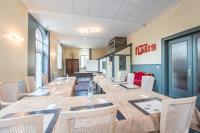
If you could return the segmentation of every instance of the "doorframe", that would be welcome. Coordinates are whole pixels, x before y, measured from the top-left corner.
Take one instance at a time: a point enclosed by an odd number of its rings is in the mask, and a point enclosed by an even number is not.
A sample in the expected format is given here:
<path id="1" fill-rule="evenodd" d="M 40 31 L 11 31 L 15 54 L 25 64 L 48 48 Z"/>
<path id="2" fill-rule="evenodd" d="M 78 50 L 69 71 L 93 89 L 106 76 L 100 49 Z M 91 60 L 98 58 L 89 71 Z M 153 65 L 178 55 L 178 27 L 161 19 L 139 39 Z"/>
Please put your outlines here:
<path id="1" fill-rule="evenodd" d="M 169 58 L 169 54 L 168 56 L 169 50 L 169 43 L 167 43 L 171 40 L 175 39 L 189 35 L 194 34 L 200 32 L 200 26 L 199 26 L 192 28 L 175 34 L 169 36 L 161 39 L 161 55 L 162 71 L 162 94 L 169 96 L 169 85 L 168 87 L 169 79 L 168 74 L 169 68 L 168 64 Z"/>

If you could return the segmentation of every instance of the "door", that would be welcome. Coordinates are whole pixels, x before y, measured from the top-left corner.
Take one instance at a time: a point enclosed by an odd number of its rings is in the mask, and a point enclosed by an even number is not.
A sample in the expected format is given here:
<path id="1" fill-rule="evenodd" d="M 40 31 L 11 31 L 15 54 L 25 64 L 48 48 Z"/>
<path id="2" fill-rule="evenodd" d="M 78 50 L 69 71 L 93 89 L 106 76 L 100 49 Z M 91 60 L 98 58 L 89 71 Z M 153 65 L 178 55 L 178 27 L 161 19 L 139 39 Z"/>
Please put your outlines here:
<path id="1" fill-rule="evenodd" d="M 193 95 L 197 96 L 197 106 L 199 110 L 200 108 L 200 33 L 196 34 L 193 37 Z"/>
<path id="2" fill-rule="evenodd" d="M 66 59 L 66 73 L 70 76 L 74 76 L 75 74 L 75 72 L 79 72 L 79 60 L 77 59 Z"/>
<path id="3" fill-rule="evenodd" d="M 68 59 L 66 61 L 66 73 L 70 76 L 74 75 L 73 74 L 72 67 L 72 62 L 73 64 L 72 60 Z"/>
<path id="4" fill-rule="evenodd" d="M 192 92 L 192 36 L 186 36 L 188 37 L 184 37 L 177 39 L 176 39 L 169 41 L 169 96 L 176 98 L 184 97 L 188 97 L 193 95 Z"/>
<path id="5" fill-rule="evenodd" d="M 79 72 L 79 60 L 78 59 L 74 59 L 73 62 L 72 66 L 73 72 L 73 77 L 75 74 L 75 72 Z"/>

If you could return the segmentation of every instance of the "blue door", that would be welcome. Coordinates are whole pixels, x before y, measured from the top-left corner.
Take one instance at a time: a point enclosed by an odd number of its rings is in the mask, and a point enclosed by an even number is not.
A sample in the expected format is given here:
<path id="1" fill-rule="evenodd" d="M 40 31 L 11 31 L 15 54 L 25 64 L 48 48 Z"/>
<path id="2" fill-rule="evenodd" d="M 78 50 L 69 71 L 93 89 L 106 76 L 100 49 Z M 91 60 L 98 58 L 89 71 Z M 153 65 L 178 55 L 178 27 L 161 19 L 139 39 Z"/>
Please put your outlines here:
<path id="1" fill-rule="evenodd" d="M 169 96 L 176 98 L 187 97 L 191 96 L 193 95 L 192 80 L 192 52 L 192 36 L 187 36 L 185 37 L 184 37 L 176 39 L 169 41 L 169 64 Z"/>
<path id="2" fill-rule="evenodd" d="M 193 95 L 197 96 L 197 106 L 199 110 L 200 108 L 200 33 L 193 35 Z"/>

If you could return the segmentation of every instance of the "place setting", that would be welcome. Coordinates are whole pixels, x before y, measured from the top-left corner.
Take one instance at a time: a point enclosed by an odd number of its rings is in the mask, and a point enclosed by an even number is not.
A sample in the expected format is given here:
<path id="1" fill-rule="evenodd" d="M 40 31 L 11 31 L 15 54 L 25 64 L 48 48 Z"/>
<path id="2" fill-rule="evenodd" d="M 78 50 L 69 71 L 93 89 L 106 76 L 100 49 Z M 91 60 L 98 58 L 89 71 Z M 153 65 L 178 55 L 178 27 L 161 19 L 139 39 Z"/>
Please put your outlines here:
<path id="1" fill-rule="evenodd" d="M 156 114 L 161 112 L 162 108 L 162 100 L 160 98 L 154 97 L 153 98 L 149 98 L 134 100 L 128 101 L 129 103 L 145 114 L 148 115 Z"/>
<path id="2" fill-rule="evenodd" d="M 86 110 L 99 108 L 108 107 L 114 105 L 112 102 L 105 100 L 107 99 L 99 98 L 97 99 L 97 103 L 93 103 L 94 99 L 94 91 L 92 87 L 89 87 L 88 90 L 88 94 L 89 104 L 88 104 L 81 106 L 75 106 L 70 108 L 70 111 L 75 111 Z M 118 110 L 117 109 L 116 120 L 119 121 L 124 120 L 126 119 L 124 115 Z"/>
<path id="3" fill-rule="evenodd" d="M 22 112 L 7 114 L 0 118 L 1 119 L 7 119 L 14 118 L 23 117 L 35 115 L 39 115 L 39 114 L 43 115 L 43 132 L 46 133 L 50 133 L 52 132 L 57 121 L 60 113 L 61 111 L 61 109 L 60 108 L 56 108 L 56 104 L 49 104 L 45 109 L 33 111 L 26 112 Z"/>

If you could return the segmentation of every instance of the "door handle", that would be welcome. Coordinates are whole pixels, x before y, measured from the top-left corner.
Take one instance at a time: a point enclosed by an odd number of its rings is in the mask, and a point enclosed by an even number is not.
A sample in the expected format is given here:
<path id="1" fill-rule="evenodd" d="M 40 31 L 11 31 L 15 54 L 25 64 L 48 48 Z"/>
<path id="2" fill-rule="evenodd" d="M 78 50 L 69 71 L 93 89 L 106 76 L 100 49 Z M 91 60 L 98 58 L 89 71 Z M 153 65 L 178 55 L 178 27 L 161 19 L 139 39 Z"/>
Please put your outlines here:
<path id="1" fill-rule="evenodd" d="M 188 71 L 188 75 L 190 78 L 191 74 L 191 69 L 189 67 Z"/>

